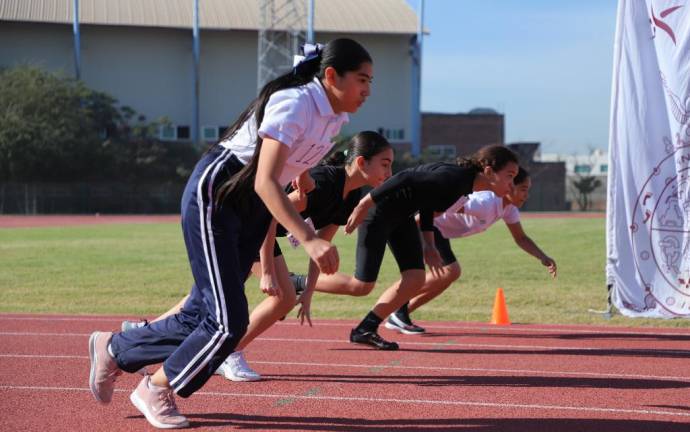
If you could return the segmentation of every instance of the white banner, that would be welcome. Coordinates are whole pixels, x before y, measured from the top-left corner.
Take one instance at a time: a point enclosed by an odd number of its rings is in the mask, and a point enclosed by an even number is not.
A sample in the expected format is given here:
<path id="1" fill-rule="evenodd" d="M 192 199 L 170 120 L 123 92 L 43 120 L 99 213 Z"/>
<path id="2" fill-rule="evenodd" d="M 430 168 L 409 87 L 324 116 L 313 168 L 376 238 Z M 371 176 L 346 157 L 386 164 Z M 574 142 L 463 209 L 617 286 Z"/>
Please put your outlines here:
<path id="1" fill-rule="evenodd" d="M 613 304 L 626 316 L 663 317 L 690 316 L 690 0 L 619 0 L 615 41 L 610 136 L 607 223 L 607 279 L 612 286 Z"/>

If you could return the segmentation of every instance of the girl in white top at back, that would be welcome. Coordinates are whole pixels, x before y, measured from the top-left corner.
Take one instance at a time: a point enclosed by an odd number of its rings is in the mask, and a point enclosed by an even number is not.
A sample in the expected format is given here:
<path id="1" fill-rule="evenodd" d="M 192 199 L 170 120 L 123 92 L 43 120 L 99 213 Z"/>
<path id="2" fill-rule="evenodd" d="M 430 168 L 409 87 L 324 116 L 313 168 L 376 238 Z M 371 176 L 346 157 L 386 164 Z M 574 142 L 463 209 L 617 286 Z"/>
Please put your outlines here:
<path id="1" fill-rule="evenodd" d="M 471 236 L 483 232 L 500 219 L 504 220 L 517 245 L 526 252 L 539 260 L 555 279 L 557 272 L 556 262 L 544 253 L 524 231 L 520 222 L 519 210 L 528 198 L 531 180 L 527 171 L 521 167 L 514 181 L 514 186 L 511 192 L 503 198 L 497 197 L 492 191 L 480 191 L 472 193 L 464 200 L 460 200 L 452 207 L 434 219 L 434 235 L 435 245 L 441 256 L 443 267 L 439 272 L 430 271 L 426 272 L 426 281 L 418 293 L 406 304 L 389 316 L 385 326 L 404 334 L 416 334 L 423 333 L 424 329 L 414 324 L 408 315 L 438 296 L 461 276 L 461 267 L 451 248 L 449 239 Z"/>

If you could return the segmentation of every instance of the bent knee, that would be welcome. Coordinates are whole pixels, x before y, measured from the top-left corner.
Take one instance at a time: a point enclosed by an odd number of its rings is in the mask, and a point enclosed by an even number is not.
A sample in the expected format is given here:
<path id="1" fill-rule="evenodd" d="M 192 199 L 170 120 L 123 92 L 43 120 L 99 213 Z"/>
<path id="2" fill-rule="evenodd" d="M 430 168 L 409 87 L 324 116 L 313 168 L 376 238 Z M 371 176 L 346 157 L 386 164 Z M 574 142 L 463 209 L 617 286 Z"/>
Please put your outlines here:
<path id="1" fill-rule="evenodd" d="M 445 267 L 443 273 L 445 278 L 449 283 L 454 281 L 460 278 L 461 274 L 461 266 L 457 262 Z"/>
<path id="2" fill-rule="evenodd" d="M 357 280 L 351 285 L 351 294 L 354 296 L 365 296 L 371 293 L 375 286 L 375 282 L 364 282 Z"/>

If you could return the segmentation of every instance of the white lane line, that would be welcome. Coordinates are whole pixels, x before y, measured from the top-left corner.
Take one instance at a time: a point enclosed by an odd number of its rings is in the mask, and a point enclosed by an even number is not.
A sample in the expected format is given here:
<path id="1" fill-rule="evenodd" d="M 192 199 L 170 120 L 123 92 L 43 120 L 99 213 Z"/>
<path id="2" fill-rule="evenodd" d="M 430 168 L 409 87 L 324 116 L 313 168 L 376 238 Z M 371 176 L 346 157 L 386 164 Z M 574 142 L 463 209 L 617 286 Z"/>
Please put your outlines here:
<path id="1" fill-rule="evenodd" d="M 595 335 L 600 334 L 613 335 L 621 335 L 646 337 L 661 336 L 682 336 L 690 338 L 690 332 L 685 331 L 673 332 L 648 332 L 649 328 L 636 330 L 622 331 L 615 327 L 610 330 L 606 329 L 595 330 L 593 329 L 578 329 L 563 327 L 541 327 L 533 324 L 505 326 L 492 326 L 486 325 L 482 326 L 462 325 L 450 325 L 427 323 L 423 321 L 415 322 L 428 329 L 437 330 L 467 330 L 483 332 L 487 334 L 493 334 L 506 332 L 519 333 L 551 333 L 580 334 L 584 335 L 589 334 Z M 351 328 L 359 322 L 321 322 L 313 321 L 314 326 L 339 327 L 346 327 Z M 278 325 L 285 326 L 303 326 L 298 322 L 282 322 Z"/>
<path id="2" fill-rule="evenodd" d="M 4 354 L 0 354 L 0 358 L 25 358 L 48 359 L 89 359 L 89 356 L 69 355 L 45 354 L 38 355 L 32 354 L 6 354 L 2 353 Z"/>
<path id="3" fill-rule="evenodd" d="M 33 317 L 27 316 L 6 316 L 0 315 L 0 320 L 11 321 L 64 321 L 87 322 L 104 322 L 102 321 L 111 322 L 121 322 L 127 318 L 123 317 L 67 317 L 51 317 L 46 315 Z"/>
<path id="4" fill-rule="evenodd" d="M 451 367 L 435 366 L 424 366 L 381 364 L 371 364 L 325 363 L 282 361 L 270 361 L 252 360 L 251 364 L 257 364 L 277 366 L 290 366 L 336 368 L 373 369 L 380 370 L 384 369 L 415 370 L 459 372 L 473 372 L 489 374 L 511 374 L 534 375 L 571 376 L 609 378 L 639 379 L 690 382 L 690 377 L 686 376 L 681 377 L 633 374 L 575 371 L 562 371 L 556 370 L 552 371 L 542 370 L 486 368 Z M 72 359 L 87 360 L 89 356 L 65 355 L 6 354 L 0 354 L 0 358 L 19 358 L 48 359 Z"/>
<path id="5" fill-rule="evenodd" d="M 519 333 L 523 332 L 532 333 L 546 332 L 551 333 L 601 334 L 621 335 L 642 336 L 683 336 L 690 337 L 690 332 L 648 332 L 649 328 L 642 328 L 638 330 L 625 331 L 615 327 L 608 329 L 598 329 L 600 330 L 562 327 L 538 327 L 539 325 L 531 324 L 500 327 L 492 326 L 450 325 L 427 323 L 423 321 L 418 321 L 426 328 L 444 330 L 469 330 L 489 332 L 512 332 Z M 0 315 L 0 320 L 53 321 L 114 322 L 119 324 L 128 317 L 60 317 L 52 318 L 43 316 L 41 317 L 17 317 Z M 346 327 L 350 328 L 358 323 L 355 321 L 313 321 L 315 326 L 336 327 Z M 286 321 L 279 324 L 281 326 L 300 326 L 299 322 L 292 322 Z"/>
<path id="6" fill-rule="evenodd" d="M 683 381 L 690 382 L 690 377 L 657 376 L 651 375 L 627 374 L 588 372 L 566 371 L 556 371 L 516 369 L 480 368 L 451 367 L 433 366 L 407 366 L 386 364 L 382 365 L 347 364 L 329 363 L 290 362 L 254 361 L 250 361 L 254 364 L 281 365 L 316 367 L 341 367 L 346 368 L 379 369 L 426 370 L 437 371 L 478 372 L 494 374 L 499 373 L 534 375 L 544 374 L 549 375 L 578 376 L 589 376 L 607 378 L 619 378 L 664 380 Z"/>
<path id="7" fill-rule="evenodd" d="M 46 336 L 55 337 L 59 336 L 70 337 L 81 337 L 90 336 L 91 333 L 71 333 L 67 332 L 63 333 L 39 332 L 0 332 L 0 336 Z"/>
<path id="8" fill-rule="evenodd" d="M 393 403 L 453 406 L 485 407 L 492 408 L 513 408 L 531 410 L 598 412 L 621 414 L 650 415 L 686 417 L 690 417 L 690 412 L 677 412 L 661 410 L 633 409 L 627 409 L 603 407 L 583 407 L 552 405 L 479 402 L 456 400 L 403 399 L 391 398 L 350 397 L 321 395 L 317 396 L 285 394 L 245 393 L 215 392 L 198 391 L 194 395 L 214 396 L 238 398 L 259 398 L 282 399 L 288 398 L 293 399 L 328 401 L 336 401 L 341 402 L 346 401 L 376 403 Z M 68 387 L 26 386 L 0 385 L 0 390 L 33 391 L 65 391 L 90 392 L 89 388 Z M 116 389 L 115 392 L 131 392 L 131 390 Z"/>
<path id="9" fill-rule="evenodd" d="M 593 352 L 614 350 L 645 353 L 653 353 L 657 350 L 666 354 L 690 355 L 690 350 L 673 350 L 662 348 L 655 349 L 651 348 L 612 347 L 562 346 L 528 345 L 496 344 L 462 343 L 449 341 L 427 342 L 423 342 L 405 341 L 400 344 L 406 346 L 434 347 L 443 350 L 451 347 L 526 350 L 567 351 L 589 351 Z M 348 340 L 342 339 L 287 338 L 265 337 L 259 337 L 255 341 L 283 342 L 306 343 L 340 343 L 351 344 Z M 90 335 L 90 333 L 45 333 L 23 332 L 0 332 L 0 336 L 39 336 L 62 337 L 85 337 Z"/>

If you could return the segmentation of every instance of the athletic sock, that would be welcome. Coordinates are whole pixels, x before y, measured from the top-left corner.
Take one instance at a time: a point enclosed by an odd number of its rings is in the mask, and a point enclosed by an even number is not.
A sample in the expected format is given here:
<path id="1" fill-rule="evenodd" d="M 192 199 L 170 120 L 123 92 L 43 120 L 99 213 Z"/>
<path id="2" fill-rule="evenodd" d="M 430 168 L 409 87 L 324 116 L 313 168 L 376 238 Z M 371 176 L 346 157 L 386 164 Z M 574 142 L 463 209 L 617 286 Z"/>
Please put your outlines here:
<path id="1" fill-rule="evenodd" d="M 355 329 L 363 333 L 366 332 L 376 332 L 379 326 L 382 321 L 383 320 L 372 312 L 371 310 Z"/>
<path id="2" fill-rule="evenodd" d="M 405 323 L 406 324 L 411 325 L 411 319 L 409 315 L 409 309 L 408 311 L 409 303 L 410 302 L 407 302 L 398 309 L 395 313 L 399 319 Z"/>

